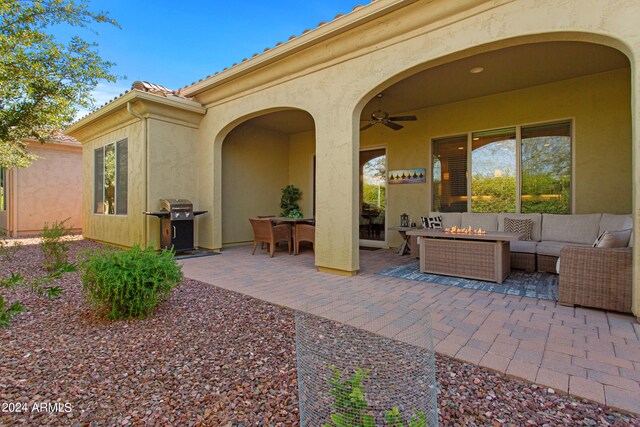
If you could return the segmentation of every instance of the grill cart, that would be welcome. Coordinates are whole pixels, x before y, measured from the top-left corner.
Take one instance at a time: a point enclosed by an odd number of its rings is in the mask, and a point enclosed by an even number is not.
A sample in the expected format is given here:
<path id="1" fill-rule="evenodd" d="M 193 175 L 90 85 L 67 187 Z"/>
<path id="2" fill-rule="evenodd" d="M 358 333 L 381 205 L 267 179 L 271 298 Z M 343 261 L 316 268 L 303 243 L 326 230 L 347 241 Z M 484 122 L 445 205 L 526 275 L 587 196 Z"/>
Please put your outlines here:
<path id="1" fill-rule="evenodd" d="M 186 199 L 161 199 L 161 211 L 148 211 L 143 214 L 154 216 L 160 218 L 161 240 L 160 249 L 169 249 L 173 248 L 175 252 L 191 251 L 195 249 L 194 244 L 194 217 L 208 212 L 206 211 L 194 211 L 192 203 Z"/>

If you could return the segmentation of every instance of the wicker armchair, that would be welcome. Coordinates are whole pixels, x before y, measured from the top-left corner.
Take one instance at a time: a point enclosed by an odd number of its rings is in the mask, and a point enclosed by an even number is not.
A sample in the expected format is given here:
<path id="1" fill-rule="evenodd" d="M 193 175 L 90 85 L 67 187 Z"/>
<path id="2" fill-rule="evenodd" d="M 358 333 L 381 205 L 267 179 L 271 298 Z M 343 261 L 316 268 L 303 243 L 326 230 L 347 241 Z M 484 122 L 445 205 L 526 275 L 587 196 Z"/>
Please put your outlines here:
<path id="1" fill-rule="evenodd" d="M 269 246 L 269 252 L 271 257 L 273 257 L 277 243 L 286 241 L 288 245 L 288 251 L 291 255 L 291 241 L 292 235 L 291 230 L 291 226 L 287 224 L 273 225 L 271 219 L 267 218 L 250 218 L 249 220 L 252 226 L 254 235 L 252 256 L 254 254 L 258 243 L 267 243 Z"/>
<path id="2" fill-rule="evenodd" d="M 298 255 L 300 242 L 304 241 L 312 243 L 315 249 L 315 226 L 310 224 L 296 223 L 295 226 L 294 251 L 294 255 Z"/>
<path id="3" fill-rule="evenodd" d="M 601 248 L 568 247 L 561 249 L 559 279 L 558 302 L 563 305 L 577 305 L 627 313 L 631 312 L 632 274 L 632 248 Z"/>

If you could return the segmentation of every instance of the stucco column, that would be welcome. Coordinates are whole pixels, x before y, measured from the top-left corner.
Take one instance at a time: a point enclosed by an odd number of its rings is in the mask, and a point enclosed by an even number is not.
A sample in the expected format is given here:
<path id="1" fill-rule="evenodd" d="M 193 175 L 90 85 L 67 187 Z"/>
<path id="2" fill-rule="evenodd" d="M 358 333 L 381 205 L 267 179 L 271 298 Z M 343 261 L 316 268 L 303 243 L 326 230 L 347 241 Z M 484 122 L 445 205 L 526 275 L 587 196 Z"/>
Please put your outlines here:
<path id="1" fill-rule="evenodd" d="M 640 115 L 640 99 L 637 92 L 637 82 L 640 77 L 640 59 L 636 54 L 634 62 L 629 54 L 631 62 L 631 88 L 632 118 L 631 122 L 632 130 L 633 181 L 633 236 L 633 269 L 632 292 L 632 311 L 640 323 L 640 216 Z"/>
<path id="2" fill-rule="evenodd" d="M 316 226 L 315 263 L 320 271 L 349 275 L 356 274 L 359 267 L 357 207 L 358 203 L 358 134 L 357 123 L 353 120 L 352 111 L 344 111 L 333 107 L 326 109 L 320 117 L 316 117 Z"/>

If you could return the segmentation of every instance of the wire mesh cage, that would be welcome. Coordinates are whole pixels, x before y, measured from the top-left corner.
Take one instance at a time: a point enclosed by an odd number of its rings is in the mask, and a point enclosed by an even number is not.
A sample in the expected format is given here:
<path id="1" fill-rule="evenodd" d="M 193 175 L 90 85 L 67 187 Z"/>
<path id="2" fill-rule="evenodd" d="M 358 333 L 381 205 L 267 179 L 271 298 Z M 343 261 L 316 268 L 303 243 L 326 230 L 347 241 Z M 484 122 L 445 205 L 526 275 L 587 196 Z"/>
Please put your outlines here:
<path id="1" fill-rule="evenodd" d="M 438 425 L 435 368 L 430 313 L 413 311 L 397 317 L 385 315 L 378 316 L 373 312 L 360 315 L 351 325 L 331 319 L 340 318 L 344 313 L 323 313 L 323 317 L 299 311 L 296 314 L 296 341 L 300 418 L 300 426 L 305 427 L 371 427 L 375 426 L 402 427 L 433 427 Z"/>

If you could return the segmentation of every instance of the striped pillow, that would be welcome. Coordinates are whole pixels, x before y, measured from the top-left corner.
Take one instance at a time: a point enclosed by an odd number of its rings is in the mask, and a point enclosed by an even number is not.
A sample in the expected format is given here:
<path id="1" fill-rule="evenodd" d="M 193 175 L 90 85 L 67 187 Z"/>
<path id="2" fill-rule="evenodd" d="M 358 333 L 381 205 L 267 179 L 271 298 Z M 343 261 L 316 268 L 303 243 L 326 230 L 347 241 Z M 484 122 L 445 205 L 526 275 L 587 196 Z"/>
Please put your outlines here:
<path id="1" fill-rule="evenodd" d="M 523 240 L 531 240 L 531 236 L 533 224 L 533 221 L 530 219 L 516 219 L 508 217 L 504 219 L 504 231 L 514 233 L 525 233 Z"/>

